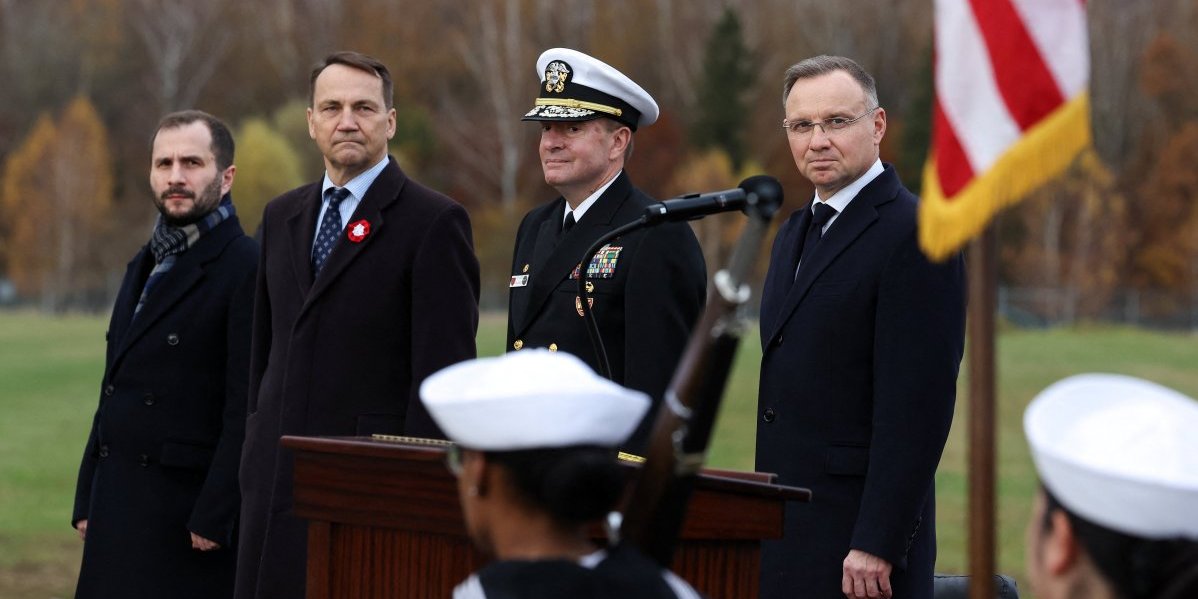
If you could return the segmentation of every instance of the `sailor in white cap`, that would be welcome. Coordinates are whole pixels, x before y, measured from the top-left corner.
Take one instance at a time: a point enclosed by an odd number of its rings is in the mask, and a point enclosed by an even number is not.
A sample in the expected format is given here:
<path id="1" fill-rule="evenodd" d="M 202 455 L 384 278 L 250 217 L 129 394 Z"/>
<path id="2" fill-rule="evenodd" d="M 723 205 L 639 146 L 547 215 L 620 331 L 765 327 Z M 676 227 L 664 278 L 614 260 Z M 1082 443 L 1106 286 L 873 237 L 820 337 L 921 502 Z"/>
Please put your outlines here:
<path id="1" fill-rule="evenodd" d="M 614 447 L 625 440 L 642 418 L 651 402 L 643 393 L 629 390 L 596 375 L 587 365 L 571 355 L 538 349 L 458 363 L 428 377 L 420 387 L 421 398 L 435 422 L 454 444 L 448 455 L 450 469 L 457 475 L 459 495 L 468 532 L 478 548 L 497 559 L 455 588 L 454 599 L 567 597 L 682 598 L 698 596 L 688 584 L 630 548 L 599 549 L 587 535 L 588 527 L 613 509 L 624 487 L 625 473 L 617 461 Z"/>
<path id="2" fill-rule="evenodd" d="M 1071 597 L 1129 599 L 1177 599 L 1198 597 L 1198 402 L 1171 389 L 1133 377 L 1104 374 L 1086 374 L 1067 378 L 1048 387 L 1035 398 L 1025 413 L 1024 428 L 1042 485 L 1027 532 L 1027 570 L 1037 598 Z"/>
<path id="3" fill-rule="evenodd" d="M 574 353 L 598 371 L 598 362 L 587 331 L 582 302 L 595 314 L 614 381 L 648 394 L 656 402 L 663 396 L 705 300 L 706 266 L 697 239 L 687 223 L 669 223 L 624 235 L 584 261 L 582 254 L 601 236 L 640 217 L 655 200 L 634 187 L 623 167 L 632 149 L 633 132 L 658 120 L 659 107 L 644 89 L 615 68 L 584 53 L 562 47 L 544 51 L 537 62 L 538 98 L 522 119 L 541 123 L 539 152 L 545 181 L 562 195 L 526 214 L 517 232 L 511 275 L 507 351 L 541 347 Z M 637 452 L 647 440 L 650 422 L 647 418 L 626 448 Z M 577 279 L 584 274 L 589 280 L 584 298 L 577 291 Z"/>

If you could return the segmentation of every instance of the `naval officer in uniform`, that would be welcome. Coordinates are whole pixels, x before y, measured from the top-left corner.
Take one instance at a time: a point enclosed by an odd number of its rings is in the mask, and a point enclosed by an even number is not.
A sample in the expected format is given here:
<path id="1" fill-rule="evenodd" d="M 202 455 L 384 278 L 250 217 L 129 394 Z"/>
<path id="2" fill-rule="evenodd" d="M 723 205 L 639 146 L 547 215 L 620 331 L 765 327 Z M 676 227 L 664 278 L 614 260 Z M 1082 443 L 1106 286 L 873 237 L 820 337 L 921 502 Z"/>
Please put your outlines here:
<path id="1" fill-rule="evenodd" d="M 522 119 L 541 123 L 539 154 L 546 182 L 562 195 L 526 214 L 517 232 L 511 278 L 507 343 L 508 351 L 537 347 L 572 353 L 597 370 L 598 361 L 589 338 L 582 305 L 584 299 L 596 317 L 614 381 L 647 394 L 656 402 L 663 396 L 705 301 L 706 266 L 695 235 L 686 223 L 669 223 L 618 237 L 586 261 L 581 254 L 601 236 L 640 217 L 655 200 L 634 187 L 623 167 L 632 150 L 634 132 L 658 119 L 658 105 L 644 89 L 615 68 L 582 52 L 556 47 L 542 53 L 536 64 L 541 83 L 535 105 Z M 643 447 L 651 425 L 651 416 L 640 425 L 626 447 L 634 451 Z M 589 277 L 586 299 L 577 294 L 577 278 L 584 272 Z"/>
<path id="2" fill-rule="evenodd" d="M 1042 485 L 1027 530 L 1027 571 L 1035 596 L 1045 599 L 1084 597 L 1091 599 L 1177 599 L 1198 597 L 1198 434 L 1198 402 L 1166 387 L 1133 377 L 1105 374 L 1085 374 L 1068 378 L 1045 389 L 1029 406 L 1024 417 L 1025 432 Z"/>

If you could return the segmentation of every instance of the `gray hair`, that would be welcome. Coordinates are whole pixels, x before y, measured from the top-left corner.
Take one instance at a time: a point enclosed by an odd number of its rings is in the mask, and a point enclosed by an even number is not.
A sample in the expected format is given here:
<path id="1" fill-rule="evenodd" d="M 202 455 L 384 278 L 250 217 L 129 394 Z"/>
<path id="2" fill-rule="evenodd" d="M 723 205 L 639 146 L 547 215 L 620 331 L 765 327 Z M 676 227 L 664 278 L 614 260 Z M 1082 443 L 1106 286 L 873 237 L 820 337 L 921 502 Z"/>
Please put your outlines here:
<path id="1" fill-rule="evenodd" d="M 875 80 L 869 73 L 856 62 L 850 58 L 838 56 L 821 55 L 802 60 L 788 68 L 785 73 L 783 96 L 784 106 L 792 89 L 796 82 L 801 79 L 808 79 L 838 71 L 844 71 L 857 81 L 865 93 L 868 102 L 874 106 L 879 106 Z"/>

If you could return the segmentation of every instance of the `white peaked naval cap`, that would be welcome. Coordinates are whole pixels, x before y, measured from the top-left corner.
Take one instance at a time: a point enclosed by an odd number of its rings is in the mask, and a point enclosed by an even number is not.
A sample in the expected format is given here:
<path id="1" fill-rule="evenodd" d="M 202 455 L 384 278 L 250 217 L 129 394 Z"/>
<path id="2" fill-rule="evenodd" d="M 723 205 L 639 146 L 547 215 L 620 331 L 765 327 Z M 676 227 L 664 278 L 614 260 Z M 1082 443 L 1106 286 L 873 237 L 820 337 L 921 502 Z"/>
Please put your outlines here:
<path id="1" fill-rule="evenodd" d="M 428 377 L 421 386 L 420 395 L 431 416 L 451 441 L 468 448 L 489 451 L 506 451 L 591 445 L 613 447 L 625 441 L 633 432 L 648 410 L 650 401 L 646 394 L 628 389 L 601 377 L 577 357 L 563 352 L 534 349 L 509 353 L 500 357 L 480 358 L 452 365 Z"/>
<path id="2" fill-rule="evenodd" d="M 1159 539 L 1182 537 L 1198 540 L 1198 401 L 1158 384 L 1127 376 L 1107 374 L 1084 374 L 1067 378 L 1046 388 L 1031 403 L 1024 414 L 1024 426 L 1034 462 L 1044 484 L 1066 509 L 1082 518 L 1115 531 L 1142 538 Z"/>
<path id="3" fill-rule="evenodd" d="M 521 120 L 542 121 L 583 121 L 603 117 L 611 118 L 630 127 L 634 132 L 638 127 L 653 124 L 659 116 L 659 107 L 649 93 L 621 72 L 608 64 L 587 54 L 568 48 L 553 48 L 542 52 L 536 66 L 540 84 L 534 108 L 526 113 Z"/>

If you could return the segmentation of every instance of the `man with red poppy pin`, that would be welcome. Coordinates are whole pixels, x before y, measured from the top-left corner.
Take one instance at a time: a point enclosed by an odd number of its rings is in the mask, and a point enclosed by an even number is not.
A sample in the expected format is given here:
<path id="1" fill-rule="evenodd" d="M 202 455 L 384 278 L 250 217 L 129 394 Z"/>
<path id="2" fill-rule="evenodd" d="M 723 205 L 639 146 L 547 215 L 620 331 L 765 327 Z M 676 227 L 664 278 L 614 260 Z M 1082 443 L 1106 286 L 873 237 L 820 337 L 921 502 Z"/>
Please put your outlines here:
<path id="1" fill-rule="evenodd" d="M 376 433 L 442 437 L 416 393 L 425 376 L 451 364 L 474 357 L 478 314 L 479 272 L 468 215 L 458 203 L 408 178 L 386 151 L 396 125 L 390 71 L 376 59 L 353 52 L 338 52 L 327 57 L 311 72 L 308 129 L 325 159 L 324 179 L 290 191 L 268 203 L 263 216 L 262 251 L 255 308 L 248 418 L 241 470 L 243 505 L 236 597 L 304 597 L 307 524 L 292 514 L 292 455 L 278 444 L 283 435 L 368 435 Z"/>

